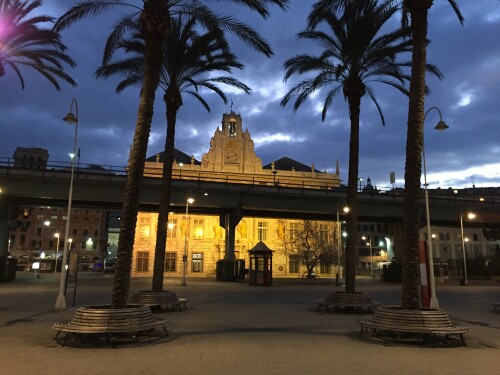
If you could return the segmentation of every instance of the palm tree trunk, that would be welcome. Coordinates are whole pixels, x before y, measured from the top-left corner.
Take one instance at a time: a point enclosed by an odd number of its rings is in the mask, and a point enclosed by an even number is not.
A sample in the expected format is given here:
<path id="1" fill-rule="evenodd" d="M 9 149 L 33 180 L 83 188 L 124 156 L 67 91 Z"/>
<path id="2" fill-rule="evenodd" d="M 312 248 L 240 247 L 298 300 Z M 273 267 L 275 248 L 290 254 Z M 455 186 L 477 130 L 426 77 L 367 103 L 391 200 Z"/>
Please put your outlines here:
<path id="1" fill-rule="evenodd" d="M 128 293 L 130 285 L 130 277 L 137 216 L 139 205 L 140 186 L 143 178 L 144 166 L 154 107 L 155 93 L 159 82 L 161 62 L 161 41 L 159 36 L 145 35 L 145 58 L 144 79 L 142 87 L 133 144 L 129 158 L 127 182 L 126 182 L 119 238 L 112 295 L 111 308 L 122 308 L 127 305 Z"/>
<path id="2" fill-rule="evenodd" d="M 432 5 L 432 1 L 418 1 L 410 1 L 412 37 L 413 41 L 412 66 L 410 88 L 406 151 L 403 228 L 403 239 L 404 243 L 402 277 L 402 288 L 401 305 L 403 309 L 419 309 L 419 259 L 418 244 L 419 240 L 420 200 L 421 191 L 420 184 L 422 165 L 423 127 L 425 104 L 425 89 L 427 24 L 428 10 Z"/>
<path id="3" fill-rule="evenodd" d="M 349 165 L 348 180 L 347 203 L 349 210 L 347 217 L 347 231 L 348 235 L 346 243 L 346 256 L 345 260 L 346 272 L 346 284 L 345 291 L 348 293 L 355 293 L 356 263 L 357 227 L 357 187 L 358 175 L 359 153 L 359 127 L 360 105 L 361 97 L 352 95 L 348 99 L 351 125 L 350 123 Z"/>
<path id="4" fill-rule="evenodd" d="M 155 256 L 153 272 L 152 291 L 163 291 L 165 253 L 167 241 L 167 228 L 170 203 L 173 159 L 175 135 L 176 118 L 179 106 L 177 103 L 173 103 L 168 98 L 168 94 L 165 94 L 165 100 L 167 107 L 166 115 L 167 119 L 167 129 L 164 153 L 162 176 L 162 180 L 158 218 L 155 251 Z"/>

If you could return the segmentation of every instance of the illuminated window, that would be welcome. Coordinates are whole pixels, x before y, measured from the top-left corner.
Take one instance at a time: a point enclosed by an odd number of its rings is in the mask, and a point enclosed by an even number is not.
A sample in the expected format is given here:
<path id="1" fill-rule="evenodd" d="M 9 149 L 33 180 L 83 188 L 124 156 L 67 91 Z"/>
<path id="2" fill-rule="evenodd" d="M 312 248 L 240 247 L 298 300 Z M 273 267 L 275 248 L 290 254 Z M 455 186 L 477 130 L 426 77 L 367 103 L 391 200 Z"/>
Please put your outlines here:
<path id="1" fill-rule="evenodd" d="M 177 219 L 170 219 L 168 224 L 167 227 L 167 236 L 170 238 L 176 238 L 177 236 Z"/>
<path id="2" fill-rule="evenodd" d="M 166 252 L 165 257 L 165 271 L 168 272 L 176 272 L 176 263 L 177 253 L 173 252 Z"/>
<path id="3" fill-rule="evenodd" d="M 140 237 L 145 238 L 149 238 L 150 234 L 150 218 L 148 217 L 143 217 L 140 219 L 139 230 Z"/>
<path id="4" fill-rule="evenodd" d="M 299 228 L 299 223 L 290 223 L 290 240 L 292 240 L 292 241 L 296 239 L 298 234 Z"/>
<path id="5" fill-rule="evenodd" d="M 145 251 L 138 251 L 137 254 L 136 272 L 148 272 L 149 264 L 149 252 Z"/>
<path id="6" fill-rule="evenodd" d="M 267 239 L 267 222 L 258 222 L 258 240 L 261 241 L 266 241 Z"/>
<path id="7" fill-rule="evenodd" d="M 204 233 L 204 221 L 199 219 L 195 219 L 194 222 L 194 233 L 195 231 L 194 238 L 197 239 L 203 239 Z"/>
<path id="8" fill-rule="evenodd" d="M 327 262 L 323 259 L 321 259 L 320 264 L 320 272 L 323 274 L 328 274 L 332 272 L 332 266 L 331 262 Z"/>
<path id="9" fill-rule="evenodd" d="M 329 241 L 328 240 L 328 225 L 326 224 L 320 224 L 319 227 L 319 231 L 320 239 L 325 242 Z"/>
<path id="10" fill-rule="evenodd" d="M 192 272 L 203 272 L 203 254 L 201 253 L 193 253 L 192 256 Z"/>
<path id="11" fill-rule="evenodd" d="M 289 255 L 289 273 L 297 273 L 299 272 L 299 268 L 300 260 L 299 256 L 295 255 L 291 255 L 290 257 Z"/>
<path id="12" fill-rule="evenodd" d="M 144 238 L 144 237 L 147 238 L 150 236 L 150 229 L 149 225 L 141 225 L 140 228 L 140 236 Z"/>

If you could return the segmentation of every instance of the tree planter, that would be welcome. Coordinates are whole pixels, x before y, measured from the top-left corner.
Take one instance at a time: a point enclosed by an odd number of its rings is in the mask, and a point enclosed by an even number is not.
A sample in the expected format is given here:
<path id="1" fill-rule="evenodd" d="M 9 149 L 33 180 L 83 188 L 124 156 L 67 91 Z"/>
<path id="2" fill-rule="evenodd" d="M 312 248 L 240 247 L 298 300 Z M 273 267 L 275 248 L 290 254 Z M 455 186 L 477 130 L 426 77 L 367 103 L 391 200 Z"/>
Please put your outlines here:
<path id="1" fill-rule="evenodd" d="M 430 309 L 423 308 L 416 310 L 404 310 L 399 306 L 381 306 L 376 308 L 371 318 L 361 319 L 358 322 L 361 328 L 359 336 L 371 329 L 376 335 L 383 336 L 386 341 L 388 337 L 392 337 L 394 341 L 403 335 L 426 339 L 436 335 L 444 336 L 448 339 L 452 336 L 458 336 L 460 343 L 465 346 L 463 334 L 469 331 L 469 327 L 464 325 L 456 325 L 451 322 L 446 312 L 442 310 Z"/>
<path id="2" fill-rule="evenodd" d="M 175 292 L 171 291 L 156 291 L 145 290 L 141 291 L 134 291 L 131 298 L 131 302 L 142 305 L 148 306 L 152 309 L 157 308 L 161 310 L 162 305 L 173 310 L 179 309 L 179 311 L 182 307 L 187 308 L 187 300 L 184 298 L 178 298 Z"/>
<path id="3" fill-rule="evenodd" d="M 319 311 L 323 306 L 327 311 L 330 309 L 347 312 L 347 311 L 364 312 L 369 312 L 373 309 L 380 305 L 380 303 L 371 300 L 370 296 L 365 293 L 332 292 L 328 293 L 324 300 L 316 301 Z"/>
<path id="4" fill-rule="evenodd" d="M 104 339 L 106 343 L 110 343 L 113 339 L 134 339 L 136 342 L 142 336 L 146 337 L 151 342 L 150 335 L 155 328 L 163 328 L 166 335 L 168 335 L 166 331 L 167 319 L 154 319 L 149 307 L 142 305 L 129 305 L 125 308 L 113 309 L 108 305 L 102 305 L 98 306 L 91 306 L 78 308 L 71 321 L 55 323 L 52 328 L 58 331 L 55 338 L 57 342 L 60 334 L 64 332 L 65 336 L 62 345 L 66 344 L 68 338 L 76 338 L 81 342 L 90 337 L 100 339 Z"/>

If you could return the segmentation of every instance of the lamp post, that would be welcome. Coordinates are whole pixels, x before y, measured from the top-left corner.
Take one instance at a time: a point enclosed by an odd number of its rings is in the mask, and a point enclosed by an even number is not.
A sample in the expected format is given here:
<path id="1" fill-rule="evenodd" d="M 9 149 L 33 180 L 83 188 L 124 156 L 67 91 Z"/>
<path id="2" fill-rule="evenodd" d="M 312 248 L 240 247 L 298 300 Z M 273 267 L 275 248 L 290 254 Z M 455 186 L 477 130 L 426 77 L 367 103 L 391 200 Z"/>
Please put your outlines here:
<path id="1" fill-rule="evenodd" d="M 371 274 L 372 278 L 375 278 L 373 267 L 373 263 L 372 248 L 372 242 L 371 235 L 369 236 L 364 235 L 363 234 L 362 239 L 365 240 L 368 238 L 369 242 L 365 244 L 369 246 L 370 256 L 370 264 Z"/>
<path id="2" fill-rule="evenodd" d="M 65 266 L 67 262 L 69 240 L 67 240 L 69 236 L 72 200 L 74 172 L 74 161 L 76 154 L 78 119 L 78 106 L 77 101 L 73 98 L 70 105 L 70 112 L 62 119 L 70 124 L 75 124 L 73 148 L 73 153 L 71 157 L 71 175 L 68 199 L 67 214 L 65 232 L 64 238 L 65 238 L 64 244 L 62 266 Z M 55 308 L 60 311 L 66 309 L 65 287 L 66 283 L 66 272 L 61 271 L 59 290 L 55 305 Z M 75 114 L 73 114 L 73 104 L 75 107 Z"/>
<path id="3" fill-rule="evenodd" d="M 337 238 L 338 236 L 337 243 L 337 266 L 336 285 L 340 285 L 340 280 L 339 282 L 341 269 L 340 266 L 340 252 L 342 245 L 341 226 L 339 218 L 339 206 L 342 201 L 345 204 L 343 208 L 344 213 L 348 213 L 349 212 L 349 208 L 346 203 L 344 199 L 340 199 L 337 204 L 336 212 L 337 226 Z"/>
<path id="4" fill-rule="evenodd" d="M 57 263 L 58 259 L 59 243 L 60 237 L 59 233 L 55 233 L 54 236 L 57 238 L 56 247 L 55 265 L 54 273 L 57 272 Z"/>
<path id="5" fill-rule="evenodd" d="M 186 286 L 187 261 L 187 235 L 189 227 L 188 220 L 188 212 L 189 204 L 193 204 L 194 200 L 190 195 L 191 195 L 191 190 L 189 189 L 187 194 L 186 203 L 186 212 L 185 216 L 186 224 L 184 236 L 185 238 L 184 250 L 183 259 L 183 274 L 181 284 L 181 286 Z"/>
<path id="6" fill-rule="evenodd" d="M 464 272 L 464 280 L 463 285 L 466 286 L 468 285 L 467 270 L 466 260 L 465 245 L 465 241 L 463 223 L 463 215 L 464 211 L 462 210 L 461 209 L 460 215 L 461 235 L 462 245 Z M 471 219 L 471 220 L 475 218 L 476 214 L 472 212 L 467 213 L 467 218 Z"/>
<path id="7" fill-rule="evenodd" d="M 434 270 L 432 246 L 432 237 L 430 220 L 430 216 L 428 192 L 428 186 L 426 174 L 425 144 L 423 135 L 422 140 L 422 153 L 424 177 L 424 186 L 425 200 L 426 212 L 427 234 L 427 255 L 429 267 L 430 293 L 430 308 L 439 309 L 439 305 L 436 294 Z M 436 107 L 430 107 L 426 112 L 424 116 L 424 123 L 425 125 L 425 120 L 429 112 L 434 109 L 438 112 L 440 119 L 434 129 L 441 132 L 445 130 L 450 127 L 442 120 L 442 115 L 440 110 Z"/>

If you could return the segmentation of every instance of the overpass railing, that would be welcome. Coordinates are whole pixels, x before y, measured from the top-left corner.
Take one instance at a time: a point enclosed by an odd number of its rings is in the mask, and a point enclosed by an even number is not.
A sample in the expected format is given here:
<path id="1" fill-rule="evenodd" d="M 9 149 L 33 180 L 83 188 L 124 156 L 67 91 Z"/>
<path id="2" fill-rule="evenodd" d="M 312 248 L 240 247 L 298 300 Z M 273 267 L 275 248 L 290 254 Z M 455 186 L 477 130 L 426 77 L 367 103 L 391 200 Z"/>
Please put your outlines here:
<path id="1" fill-rule="evenodd" d="M 172 175 L 174 181 L 213 183 L 226 188 L 238 189 L 237 186 L 250 186 L 257 190 L 265 189 L 275 193 L 280 192 L 286 194 L 300 193 L 313 194 L 346 194 L 348 186 L 342 185 L 338 187 L 332 186 L 332 180 L 316 178 L 314 182 L 286 180 L 286 175 L 277 180 L 275 176 L 261 175 L 250 175 L 250 178 L 243 179 L 234 173 L 212 172 L 206 175 L 200 172 L 187 171 Z M 24 165 L 15 162 L 14 158 L 6 157 L 0 157 L 0 176 L 39 176 L 66 179 L 72 163 L 55 161 L 41 165 L 31 164 L 27 160 Z M 500 187 L 487 187 L 489 188 L 445 189 L 429 189 L 429 200 L 434 201 L 457 203 L 465 201 L 473 203 L 483 203 L 487 205 L 500 205 Z M 116 178 L 120 182 L 127 174 L 127 168 L 123 166 L 89 164 L 76 162 L 75 167 L 75 178 L 79 180 L 102 181 Z M 359 199 L 396 200 L 401 201 L 405 190 L 401 188 L 386 189 L 380 188 L 369 190 L 362 188 L 358 191 Z M 158 180 L 161 176 L 161 169 L 147 169 L 145 179 Z"/>

